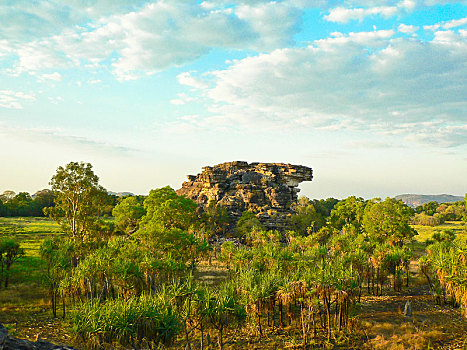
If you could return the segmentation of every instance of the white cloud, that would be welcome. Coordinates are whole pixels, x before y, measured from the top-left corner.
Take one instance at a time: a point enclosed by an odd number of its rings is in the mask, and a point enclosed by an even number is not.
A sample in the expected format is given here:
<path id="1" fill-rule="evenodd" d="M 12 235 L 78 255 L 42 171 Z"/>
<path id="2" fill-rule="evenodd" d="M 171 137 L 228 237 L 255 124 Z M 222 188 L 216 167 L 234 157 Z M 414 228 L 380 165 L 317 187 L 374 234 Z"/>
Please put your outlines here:
<path id="1" fill-rule="evenodd" d="M 412 25 L 400 24 L 398 27 L 398 31 L 407 34 L 412 34 L 418 30 L 419 28 L 419 27 Z"/>
<path id="2" fill-rule="evenodd" d="M 467 37 L 451 32 L 449 41 L 422 42 L 407 38 L 387 39 L 394 35 L 393 31 L 353 33 L 347 35 L 335 33 L 334 37 L 317 41 L 305 48 L 285 49 L 276 50 L 271 53 L 236 61 L 225 70 L 215 71 L 205 83 L 204 92 L 211 100 L 207 105 L 213 117 L 205 121 L 202 127 L 231 126 L 235 128 L 288 130 L 335 129 L 371 129 L 377 132 L 396 129 L 405 134 L 412 133 L 417 126 L 418 132 L 407 139 L 428 144 L 426 135 L 434 135 L 435 129 L 422 123 L 438 120 L 442 126 L 442 136 L 431 138 L 441 146 L 455 145 L 467 142 L 464 131 L 455 134 L 456 125 L 465 125 L 465 111 L 467 107 L 467 71 L 464 66 L 467 55 Z M 415 125 L 412 129 L 397 127 L 408 123 Z M 447 142 L 451 134 L 454 141 Z M 197 120 L 196 125 L 204 122 Z"/>
<path id="3" fill-rule="evenodd" d="M 36 72 L 31 72 L 31 74 L 37 78 L 39 82 L 50 81 L 57 81 L 55 82 L 61 81 L 63 80 L 63 76 L 60 73 L 56 72 L 51 73 L 39 74 Z"/>
<path id="4" fill-rule="evenodd" d="M 394 6 L 380 6 L 355 8 L 337 7 L 330 10 L 328 15 L 324 16 L 324 19 L 331 22 L 346 23 L 352 20 L 357 20 L 361 21 L 366 17 L 379 15 L 383 17 L 388 18 L 394 16 L 398 14 L 402 11 L 409 11 L 413 10 L 416 5 L 414 1 L 409 0 L 405 0 L 400 2 Z"/>
<path id="5" fill-rule="evenodd" d="M 27 101 L 34 101 L 37 97 L 32 93 L 28 93 L 20 92 L 9 90 L 0 90 L 0 108 L 15 109 L 22 109 L 23 107 L 22 102 Z"/>
<path id="6" fill-rule="evenodd" d="M 460 19 L 454 20 L 441 22 L 433 25 L 427 25 L 423 27 L 426 30 L 436 31 L 440 29 L 450 29 L 467 25 L 467 17 L 465 17 Z"/>
<path id="7" fill-rule="evenodd" d="M 145 5 L 132 12 L 101 17 L 85 26 L 64 28 L 61 33 L 14 45 L 13 49 L 19 58 L 16 67 L 18 72 L 81 66 L 86 67 L 97 67 L 108 64 L 112 57 L 111 68 L 120 79 L 134 79 L 142 73 L 150 74 L 174 66 L 182 65 L 208 53 L 212 48 L 270 50 L 290 44 L 295 33 L 302 12 L 299 8 L 287 2 L 264 2 L 241 4 L 233 8 L 210 9 L 194 1 L 180 2 L 171 2 L 159 0 Z M 8 54 L 12 56 L 12 49 L 8 48 Z M 4 51 L 0 42 L 0 52 Z"/>
<path id="8" fill-rule="evenodd" d="M 177 77 L 177 79 L 180 84 L 188 86 L 199 89 L 204 89 L 208 87 L 208 84 L 200 79 L 194 78 L 190 72 L 186 72 L 179 74 Z"/>

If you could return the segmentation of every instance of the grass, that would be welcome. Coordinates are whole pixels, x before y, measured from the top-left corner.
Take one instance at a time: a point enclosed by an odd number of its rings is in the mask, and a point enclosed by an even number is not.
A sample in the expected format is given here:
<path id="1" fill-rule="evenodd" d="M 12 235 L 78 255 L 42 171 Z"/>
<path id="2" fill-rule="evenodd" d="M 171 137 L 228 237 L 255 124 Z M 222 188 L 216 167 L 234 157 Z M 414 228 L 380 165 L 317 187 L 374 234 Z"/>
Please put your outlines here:
<path id="1" fill-rule="evenodd" d="M 464 222 L 460 221 L 449 221 L 444 224 L 432 227 L 433 226 L 411 225 L 418 233 L 414 238 L 417 242 L 426 242 L 427 239 L 431 239 L 433 234 L 436 232 L 446 230 L 453 230 L 457 234 L 466 234 L 467 227 Z"/>
<path id="2" fill-rule="evenodd" d="M 43 240 L 63 233 L 59 225 L 47 218 L 36 218 L 28 217 L 8 218 L 0 217 L 0 238 L 11 238 L 18 242 L 26 254 L 12 265 L 10 273 L 10 284 L 8 288 L 0 287 L 0 323 L 7 327 L 12 335 L 33 340 L 39 335 L 44 339 L 54 339 L 59 342 L 66 342 L 68 338 L 62 322 L 53 319 L 50 309 L 48 292 L 42 283 L 42 267 L 40 257 L 40 247 Z"/>
<path id="3" fill-rule="evenodd" d="M 0 217 L 0 238 L 11 238 L 18 242 L 25 252 L 25 255 L 12 265 L 11 270 L 11 276 L 10 283 L 13 284 L 19 283 L 40 284 L 41 279 L 40 247 L 42 242 L 45 238 L 63 234 L 60 226 L 53 221 L 47 218 L 6 218 Z"/>

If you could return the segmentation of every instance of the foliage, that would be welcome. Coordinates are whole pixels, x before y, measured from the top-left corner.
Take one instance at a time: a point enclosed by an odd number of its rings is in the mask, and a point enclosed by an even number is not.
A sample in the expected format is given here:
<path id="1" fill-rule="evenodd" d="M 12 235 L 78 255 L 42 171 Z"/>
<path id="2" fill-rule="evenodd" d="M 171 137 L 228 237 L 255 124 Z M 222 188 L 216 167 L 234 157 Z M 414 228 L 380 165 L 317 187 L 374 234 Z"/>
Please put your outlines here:
<path id="1" fill-rule="evenodd" d="M 105 202 L 107 194 L 106 190 L 98 183 L 99 179 L 92 170 L 92 165 L 89 163 L 83 163 L 71 162 L 64 168 L 60 166 L 57 170 L 56 174 L 52 177 L 50 184 L 55 194 L 54 207 L 48 207 L 46 210 L 47 215 L 56 220 L 69 235 L 74 240 L 81 243 L 87 238 L 89 238 L 101 229 L 98 218 L 101 213 L 101 207 Z"/>
<path id="2" fill-rule="evenodd" d="M 309 234 L 317 231 L 322 228 L 325 224 L 325 218 L 319 213 L 317 211 L 312 201 L 305 197 L 301 197 L 297 203 L 292 206 L 292 208 L 295 212 L 288 220 L 289 225 L 291 230 L 302 235 Z"/>
<path id="3" fill-rule="evenodd" d="M 226 208 L 219 205 L 214 201 L 210 200 L 208 204 L 203 213 L 201 218 L 206 228 L 210 233 L 211 235 L 215 235 L 225 234 L 227 229 L 230 222 L 230 218 L 228 215 Z"/>
<path id="4" fill-rule="evenodd" d="M 465 317 L 467 317 L 467 237 L 463 235 L 454 238 L 451 232 L 444 232 L 443 234 L 434 236 L 435 243 L 427 247 L 428 254 L 421 262 L 422 271 L 427 278 L 433 293 L 438 302 L 441 302 L 441 294 L 443 297 L 442 303 L 446 303 L 446 295 L 451 298 L 451 303 L 461 305 Z"/>
<path id="5" fill-rule="evenodd" d="M 195 217 L 196 203 L 186 197 L 177 195 L 175 191 L 168 186 L 159 189 L 151 190 L 149 195 L 144 201 L 144 207 L 147 213 L 143 216 L 141 224 L 146 227 L 151 226 L 161 226 L 168 229 L 175 228 L 186 230 L 192 225 Z"/>
<path id="6" fill-rule="evenodd" d="M 410 239 L 415 235 L 415 231 L 410 227 L 409 223 L 410 219 L 413 214 L 412 210 L 401 201 L 397 201 L 387 197 L 385 201 L 371 201 L 365 208 L 363 218 L 363 227 L 368 234 L 370 236 L 377 241 L 380 242 L 387 240 L 392 245 L 401 247 L 403 243 Z"/>
<path id="7" fill-rule="evenodd" d="M 5 288 L 8 288 L 10 269 L 12 264 L 24 255 L 24 250 L 20 246 L 20 244 L 12 239 L 5 238 L 0 241 L 0 288 L 3 281 L 3 283 Z"/>
<path id="8" fill-rule="evenodd" d="M 259 220 L 252 212 L 248 211 L 244 211 L 237 222 L 236 231 L 237 229 L 237 235 L 240 237 L 245 237 L 248 233 L 253 231 L 254 230 L 259 230 L 263 229 L 263 226 Z"/>
<path id="9" fill-rule="evenodd" d="M 358 232 L 362 232 L 362 225 L 363 215 L 366 203 L 363 199 L 364 198 L 352 196 L 341 201 L 335 205 L 331 212 L 330 219 L 331 226 L 339 230 L 346 228 L 355 230 Z"/>
<path id="10" fill-rule="evenodd" d="M 104 303 L 100 303 L 96 300 L 90 300 L 85 302 L 79 306 L 77 311 L 72 314 L 73 330 L 84 339 L 96 339 L 97 343 L 112 343 L 117 342 L 123 345 L 130 345 L 134 348 L 136 346 L 140 347 L 143 341 L 150 344 L 168 344 L 173 340 L 179 329 L 179 324 L 171 306 L 168 300 L 154 296 L 144 295 L 123 299 L 109 300 Z"/>
<path id="11" fill-rule="evenodd" d="M 5 191 L 0 197 L 0 216 L 7 217 L 28 217 L 33 216 L 37 217 L 44 216 L 43 209 L 53 205 L 53 192 L 46 189 L 37 192 L 32 196 L 26 192 L 21 192 L 17 195 L 12 191 Z"/>
<path id="12" fill-rule="evenodd" d="M 73 250 L 73 241 L 64 239 L 61 237 L 44 239 L 40 247 L 40 254 L 41 258 L 45 263 L 45 269 L 43 272 L 43 278 L 42 282 L 45 284 L 49 291 L 52 308 L 53 317 L 57 317 L 57 312 L 58 298 L 60 291 L 60 285 L 67 276 L 71 267 L 71 262 L 70 257 Z M 63 305 L 63 319 L 65 316 L 65 310 L 64 293 L 62 293 Z"/>
<path id="13" fill-rule="evenodd" d="M 112 214 L 115 219 L 115 223 L 117 228 L 128 235 L 136 232 L 139 227 L 140 220 L 145 215 L 145 210 L 142 204 L 138 201 L 136 197 L 131 196 L 124 199 L 118 204 L 113 208 Z"/>

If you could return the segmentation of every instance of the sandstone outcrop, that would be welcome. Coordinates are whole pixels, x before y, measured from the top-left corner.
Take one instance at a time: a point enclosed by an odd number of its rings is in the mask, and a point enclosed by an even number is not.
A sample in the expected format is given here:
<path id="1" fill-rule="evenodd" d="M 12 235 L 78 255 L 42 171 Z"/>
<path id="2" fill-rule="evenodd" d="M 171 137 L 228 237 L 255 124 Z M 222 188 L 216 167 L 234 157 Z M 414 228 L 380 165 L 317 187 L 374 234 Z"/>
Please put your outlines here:
<path id="1" fill-rule="evenodd" d="M 297 199 L 297 195 L 299 191 L 298 186 L 302 181 L 311 181 L 313 177 L 311 168 L 304 166 L 279 163 L 249 163 L 242 161 L 235 161 L 204 167 L 202 172 L 196 176 L 188 175 L 188 181 L 182 184 L 182 188 L 177 191 L 178 195 L 183 195 L 195 201 L 203 208 L 212 200 L 226 209 L 231 219 L 231 228 L 235 228 L 235 223 L 244 211 L 248 210 L 254 213 L 266 228 L 283 230 L 286 226 L 286 219 L 292 213 L 291 206 Z"/>

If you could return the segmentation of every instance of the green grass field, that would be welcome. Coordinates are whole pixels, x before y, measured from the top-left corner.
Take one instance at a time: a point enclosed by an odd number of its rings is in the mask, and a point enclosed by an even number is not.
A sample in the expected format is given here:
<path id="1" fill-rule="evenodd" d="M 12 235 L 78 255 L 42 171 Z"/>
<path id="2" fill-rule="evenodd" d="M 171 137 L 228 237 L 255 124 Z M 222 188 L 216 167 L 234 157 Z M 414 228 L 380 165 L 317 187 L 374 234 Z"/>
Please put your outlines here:
<path id="1" fill-rule="evenodd" d="M 411 226 L 419 233 L 413 238 L 419 242 L 426 242 L 427 239 L 431 239 L 434 233 L 449 229 L 453 231 L 457 234 L 466 234 L 467 227 L 464 222 L 460 221 L 449 221 L 441 225 L 432 227 L 431 226 L 413 225 Z"/>
<path id="2" fill-rule="evenodd" d="M 21 283 L 40 283 L 40 274 L 41 270 L 40 261 L 40 245 L 45 238 L 55 235 L 59 235 L 63 234 L 61 228 L 53 221 L 47 218 L 6 218 L 0 217 L 0 238 L 11 238 L 20 243 L 21 248 L 25 250 L 25 255 L 12 265 L 10 284 Z"/>
<path id="3" fill-rule="evenodd" d="M 26 254 L 12 265 L 10 273 L 10 283 L 8 288 L 0 287 L 0 322 L 9 329 L 12 335 L 33 340 L 39 334 L 47 338 L 54 337 L 54 330 L 62 328 L 58 320 L 53 320 L 49 307 L 48 292 L 42 283 L 42 266 L 40 258 L 40 248 L 42 241 L 46 238 L 64 234 L 59 225 L 47 218 L 6 218 L 0 217 L 0 238 L 11 238 L 17 241 Z"/>

